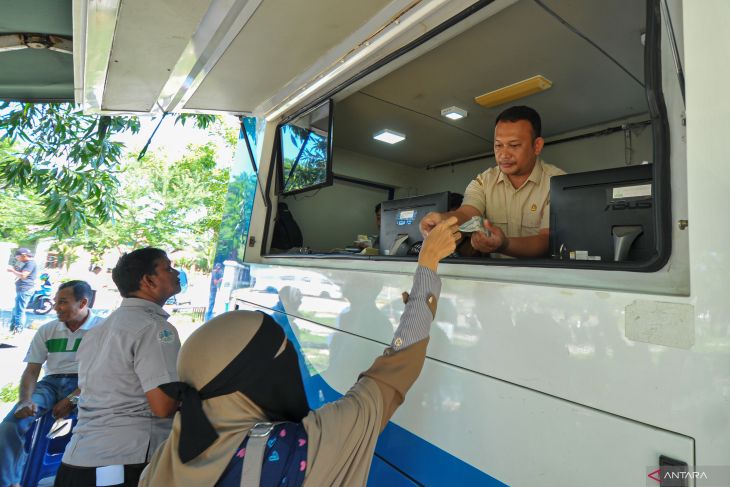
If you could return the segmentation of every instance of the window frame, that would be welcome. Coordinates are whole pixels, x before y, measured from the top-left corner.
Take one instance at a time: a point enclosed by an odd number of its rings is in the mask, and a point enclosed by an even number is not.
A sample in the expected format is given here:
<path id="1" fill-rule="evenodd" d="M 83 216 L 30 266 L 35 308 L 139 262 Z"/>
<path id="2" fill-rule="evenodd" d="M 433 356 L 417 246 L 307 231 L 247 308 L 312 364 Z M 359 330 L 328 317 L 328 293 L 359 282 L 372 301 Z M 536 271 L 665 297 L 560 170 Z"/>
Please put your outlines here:
<path id="1" fill-rule="evenodd" d="M 672 227 L 670 149 L 670 135 L 668 118 L 663 90 L 663 78 L 661 57 L 662 27 L 661 0 L 646 0 L 646 32 L 644 50 L 644 81 L 646 98 L 651 124 L 653 148 L 654 223 L 656 253 L 646 261 L 636 262 L 620 262 L 561 260 L 548 258 L 529 259 L 450 258 L 446 261 L 450 264 L 573 269 L 651 273 L 663 269 L 672 255 Z M 277 127 L 277 138 L 281 126 L 330 101 L 330 133 L 334 134 L 334 104 L 332 96 L 438 35 L 490 4 L 494 0 L 481 0 L 433 29 L 341 83 L 307 105 L 283 119 Z M 327 254 L 286 254 L 286 258 L 306 258 L 342 260 L 365 260 L 415 262 L 418 258 L 414 256 L 399 257 Z M 280 143 L 277 139 L 276 148 L 272 157 L 272 164 L 281 167 L 277 158 Z M 263 257 L 282 258 L 282 254 L 270 254 L 267 249 Z M 267 224 L 271 217 L 271 207 L 267 212 Z M 268 236 L 268 224 L 264 238 Z M 334 138 L 331 134 L 330 148 Z M 317 188 L 308 188 L 303 191 L 309 191 Z M 329 168 L 332 163 L 330 152 Z"/>
<path id="2" fill-rule="evenodd" d="M 315 105 L 310 107 L 279 123 L 276 128 L 277 137 L 275 142 L 277 145 L 275 153 L 276 157 L 273 161 L 275 162 L 277 174 L 277 196 L 282 197 L 293 195 L 318 189 L 333 185 L 333 172 L 332 168 L 333 158 L 334 120 L 334 103 L 332 99 L 326 99 Z M 315 111 L 325 106 L 326 104 L 329 111 L 328 116 L 328 133 L 325 180 L 317 184 L 289 191 L 284 191 L 284 158 L 282 129 L 292 121 Z"/>

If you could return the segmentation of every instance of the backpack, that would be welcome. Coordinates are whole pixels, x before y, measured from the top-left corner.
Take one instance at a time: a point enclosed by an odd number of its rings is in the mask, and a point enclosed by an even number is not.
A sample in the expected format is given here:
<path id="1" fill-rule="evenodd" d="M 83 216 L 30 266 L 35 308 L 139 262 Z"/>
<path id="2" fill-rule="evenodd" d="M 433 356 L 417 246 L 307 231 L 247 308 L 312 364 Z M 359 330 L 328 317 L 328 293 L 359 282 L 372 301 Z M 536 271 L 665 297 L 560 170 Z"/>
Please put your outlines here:
<path id="1" fill-rule="evenodd" d="M 275 222 L 271 244 L 271 249 L 288 250 L 294 247 L 303 247 L 303 237 L 300 229 L 286 203 L 278 202 L 277 215 Z"/>

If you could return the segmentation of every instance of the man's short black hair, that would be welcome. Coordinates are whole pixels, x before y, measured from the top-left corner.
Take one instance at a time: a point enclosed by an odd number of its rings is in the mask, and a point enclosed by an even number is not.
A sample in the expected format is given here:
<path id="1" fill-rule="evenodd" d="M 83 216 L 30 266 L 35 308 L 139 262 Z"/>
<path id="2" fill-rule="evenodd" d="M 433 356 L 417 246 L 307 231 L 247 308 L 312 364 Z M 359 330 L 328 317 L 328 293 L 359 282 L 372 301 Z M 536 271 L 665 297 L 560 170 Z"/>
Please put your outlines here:
<path id="1" fill-rule="evenodd" d="M 160 259 L 166 257 L 166 253 L 160 249 L 151 247 L 147 247 L 123 254 L 112 271 L 112 278 L 122 297 L 128 297 L 134 292 L 140 290 L 140 284 L 144 276 L 156 274 L 155 266 Z"/>
<path id="2" fill-rule="evenodd" d="M 537 111 L 530 107 L 526 106 L 513 106 L 501 112 L 496 118 L 495 125 L 500 122 L 516 122 L 522 120 L 530 122 L 533 132 L 533 142 L 536 138 L 541 137 L 541 118 Z"/>
<path id="3" fill-rule="evenodd" d="M 86 299 L 90 302 L 92 295 L 92 290 L 90 286 L 86 281 L 80 280 L 73 280 L 62 283 L 58 288 L 58 291 L 69 288 L 73 289 L 74 298 L 76 302 Z"/>
<path id="4" fill-rule="evenodd" d="M 379 203 L 375 206 L 374 213 L 377 214 L 381 212 L 381 203 Z"/>

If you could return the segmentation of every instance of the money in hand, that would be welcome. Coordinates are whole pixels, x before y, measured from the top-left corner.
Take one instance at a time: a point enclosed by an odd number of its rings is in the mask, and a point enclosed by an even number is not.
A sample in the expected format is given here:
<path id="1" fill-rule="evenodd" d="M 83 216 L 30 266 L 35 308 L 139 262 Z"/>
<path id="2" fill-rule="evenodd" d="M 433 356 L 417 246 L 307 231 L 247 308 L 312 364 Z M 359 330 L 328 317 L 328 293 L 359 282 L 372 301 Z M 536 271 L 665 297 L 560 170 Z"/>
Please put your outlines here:
<path id="1" fill-rule="evenodd" d="M 490 237 L 491 232 L 483 227 L 483 217 L 479 216 L 475 216 L 465 222 L 459 227 L 459 231 L 463 233 L 471 233 L 475 232 L 480 231 Z"/>

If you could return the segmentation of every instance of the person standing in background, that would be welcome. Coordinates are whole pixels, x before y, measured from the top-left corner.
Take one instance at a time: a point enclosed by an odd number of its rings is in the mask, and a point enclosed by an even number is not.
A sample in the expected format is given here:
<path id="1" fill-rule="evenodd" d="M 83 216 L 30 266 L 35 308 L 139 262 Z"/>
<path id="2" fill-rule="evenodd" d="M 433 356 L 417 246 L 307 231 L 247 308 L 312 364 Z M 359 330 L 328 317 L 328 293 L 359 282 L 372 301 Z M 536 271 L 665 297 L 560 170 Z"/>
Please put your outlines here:
<path id="1" fill-rule="evenodd" d="M 15 251 L 16 265 L 7 267 L 7 271 L 13 274 L 16 278 L 15 284 L 16 290 L 16 294 L 15 305 L 12 311 L 10 326 L 11 333 L 21 333 L 25 325 L 26 319 L 25 309 L 34 292 L 35 282 L 37 274 L 37 266 L 30 249 L 22 247 Z"/>

